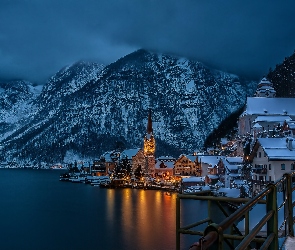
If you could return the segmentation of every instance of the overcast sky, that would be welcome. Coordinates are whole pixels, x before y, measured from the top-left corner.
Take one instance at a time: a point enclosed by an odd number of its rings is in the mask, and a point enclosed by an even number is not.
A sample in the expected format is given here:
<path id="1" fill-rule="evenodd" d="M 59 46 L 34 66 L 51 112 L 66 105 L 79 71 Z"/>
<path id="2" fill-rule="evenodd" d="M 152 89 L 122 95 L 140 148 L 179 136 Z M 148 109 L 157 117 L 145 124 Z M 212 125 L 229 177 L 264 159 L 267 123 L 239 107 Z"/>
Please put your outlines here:
<path id="1" fill-rule="evenodd" d="M 257 0 L 240 1 L 234 0 L 105 0 L 0 0 L 0 79 L 24 79 L 39 83 L 44 83 L 48 77 L 52 75 L 65 66 L 80 60 L 90 60 L 105 64 L 113 62 L 123 56 L 141 48 L 168 53 L 197 60 L 221 70 L 253 77 L 259 79 L 267 73 L 270 67 L 274 68 L 276 64 L 281 63 L 284 58 L 291 55 L 295 48 L 295 1 Z"/>

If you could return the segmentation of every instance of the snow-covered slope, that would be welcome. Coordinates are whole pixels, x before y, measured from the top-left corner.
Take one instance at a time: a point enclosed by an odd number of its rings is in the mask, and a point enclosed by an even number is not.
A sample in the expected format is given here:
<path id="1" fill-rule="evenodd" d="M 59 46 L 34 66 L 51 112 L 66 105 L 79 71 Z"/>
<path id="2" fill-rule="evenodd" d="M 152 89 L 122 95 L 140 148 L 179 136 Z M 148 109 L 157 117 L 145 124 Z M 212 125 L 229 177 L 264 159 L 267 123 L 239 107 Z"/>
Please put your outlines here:
<path id="1" fill-rule="evenodd" d="M 8 82 L 0 82 L 0 141 L 22 125 L 23 125 L 26 119 L 31 116 L 36 112 L 36 108 L 33 103 L 32 103 L 41 92 L 42 86 L 33 86 L 30 82 L 22 81 L 12 81 Z"/>
<path id="2" fill-rule="evenodd" d="M 196 149 L 202 147 L 207 135 L 226 117 L 231 113 L 244 105 L 246 97 L 253 94 L 256 88 L 256 83 L 250 82 L 241 82 L 236 75 L 210 69 L 200 63 L 181 58 L 140 50 L 126 56 L 104 68 L 100 67 L 94 67 L 87 73 L 82 73 L 79 67 L 75 70 L 68 68 L 62 70 L 47 83 L 38 99 L 39 112 L 30 118 L 29 123 L 5 139 L 5 152 L 2 156 L 10 159 L 35 161 L 58 162 L 63 161 L 65 156 L 72 152 L 78 152 L 82 158 L 98 158 L 104 151 L 120 147 L 130 148 L 142 147 L 142 142 L 146 129 L 148 110 L 152 110 L 153 129 L 157 145 L 157 154 L 178 156 L 181 152 L 191 152 Z"/>

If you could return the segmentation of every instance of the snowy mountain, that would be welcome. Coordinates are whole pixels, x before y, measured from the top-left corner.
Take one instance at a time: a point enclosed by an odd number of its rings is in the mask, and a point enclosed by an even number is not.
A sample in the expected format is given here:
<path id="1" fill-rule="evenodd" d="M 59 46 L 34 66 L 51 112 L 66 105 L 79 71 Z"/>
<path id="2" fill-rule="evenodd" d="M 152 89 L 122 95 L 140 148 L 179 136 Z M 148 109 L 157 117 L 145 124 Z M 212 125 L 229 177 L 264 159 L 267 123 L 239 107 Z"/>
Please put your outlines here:
<path id="1" fill-rule="evenodd" d="M 11 81 L 9 82 L 0 82 L 0 140 L 6 137 L 19 127 L 23 125 L 27 118 L 31 117 L 36 110 L 36 108 L 32 102 L 39 96 L 41 92 L 42 86 L 34 86 L 30 83 L 25 81 Z"/>
<path id="2" fill-rule="evenodd" d="M 70 66 L 66 67 L 61 70 L 56 74 L 49 79 L 42 92 L 35 102 L 39 104 L 40 108 L 49 108 L 56 109 L 56 105 L 60 105 L 66 97 L 81 89 L 84 85 L 90 81 L 99 79 L 100 73 L 104 67 L 103 65 L 97 63 L 93 63 L 81 61 Z"/>
<path id="3" fill-rule="evenodd" d="M 114 149 L 135 148 L 142 147 L 143 140 L 146 130 L 148 110 L 152 110 L 153 129 L 157 145 L 157 155 L 173 155 L 177 156 L 181 153 L 191 152 L 202 147 L 207 136 L 219 123 L 233 112 L 244 105 L 246 96 L 252 96 L 256 88 L 256 83 L 242 81 L 235 75 L 208 68 L 201 63 L 182 58 L 150 52 L 143 50 L 138 50 L 105 67 L 81 62 L 70 67 L 62 70 L 49 80 L 35 103 L 39 111 L 27 118 L 25 125 L 2 140 L 2 148 L 1 155 L 2 159 L 30 161 L 61 162 L 77 153 L 83 159 L 90 159 L 97 158 L 106 151 Z"/>

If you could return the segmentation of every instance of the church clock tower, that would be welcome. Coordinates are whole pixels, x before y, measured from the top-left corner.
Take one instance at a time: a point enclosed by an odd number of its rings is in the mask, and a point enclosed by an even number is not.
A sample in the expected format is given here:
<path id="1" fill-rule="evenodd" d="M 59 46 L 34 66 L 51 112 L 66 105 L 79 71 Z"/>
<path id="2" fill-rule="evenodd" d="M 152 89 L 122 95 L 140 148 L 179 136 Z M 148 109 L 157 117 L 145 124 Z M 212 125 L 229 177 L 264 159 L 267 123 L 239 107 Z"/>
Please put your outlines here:
<path id="1" fill-rule="evenodd" d="M 144 138 L 144 145 L 143 149 L 145 157 L 145 172 L 152 176 L 154 175 L 155 167 L 155 152 L 156 146 L 155 139 L 153 135 L 152 121 L 151 116 L 151 111 L 149 111 L 147 127 L 147 132 L 145 137 Z"/>

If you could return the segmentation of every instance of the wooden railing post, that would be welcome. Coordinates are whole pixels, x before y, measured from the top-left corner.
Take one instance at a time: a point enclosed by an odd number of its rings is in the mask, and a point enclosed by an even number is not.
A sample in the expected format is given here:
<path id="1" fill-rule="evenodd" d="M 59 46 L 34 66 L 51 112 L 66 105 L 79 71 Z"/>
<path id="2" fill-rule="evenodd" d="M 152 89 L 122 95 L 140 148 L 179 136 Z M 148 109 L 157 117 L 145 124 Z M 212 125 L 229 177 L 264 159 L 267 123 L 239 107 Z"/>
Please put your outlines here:
<path id="1" fill-rule="evenodd" d="M 293 220 L 293 209 L 292 192 L 292 175 L 290 174 L 286 174 L 284 175 L 286 178 L 286 195 L 287 199 L 286 210 L 287 208 L 286 215 L 288 217 L 286 225 L 287 227 L 287 231 L 288 235 L 294 237 Z"/>
<path id="2" fill-rule="evenodd" d="M 269 247 L 270 250 L 275 250 L 279 249 L 278 244 L 278 220 L 277 201 L 277 189 L 276 185 L 272 184 L 268 184 L 268 188 L 272 189 L 270 190 L 272 191 L 268 193 L 266 197 L 267 204 L 266 205 L 266 214 L 272 211 L 274 212 L 273 216 L 270 218 L 267 224 L 267 236 L 268 236 L 273 233 L 275 236 Z"/>

